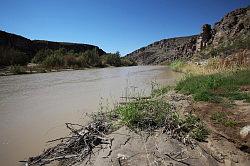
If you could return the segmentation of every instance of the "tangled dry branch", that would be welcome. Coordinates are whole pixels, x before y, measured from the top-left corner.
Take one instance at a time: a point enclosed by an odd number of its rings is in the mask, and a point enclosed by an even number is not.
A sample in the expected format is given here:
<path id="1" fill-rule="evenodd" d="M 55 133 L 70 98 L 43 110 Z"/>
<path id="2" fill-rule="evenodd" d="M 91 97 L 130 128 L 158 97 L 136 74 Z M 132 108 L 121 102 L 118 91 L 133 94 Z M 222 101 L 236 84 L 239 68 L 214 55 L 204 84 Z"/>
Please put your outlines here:
<path id="1" fill-rule="evenodd" d="M 89 156 L 93 155 L 93 149 L 98 146 L 101 145 L 106 144 L 110 144 L 112 143 L 112 139 L 106 138 L 105 136 L 109 128 L 110 127 L 108 123 L 101 121 L 96 121 L 91 123 L 86 126 L 83 126 L 78 124 L 66 123 L 66 126 L 71 132 L 70 136 L 48 141 L 49 142 L 61 141 L 60 143 L 53 147 L 51 147 L 44 151 L 41 155 L 34 157 L 30 157 L 27 162 L 27 165 L 43 165 L 48 164 L 56 160 L 58 161 L 62 161 L 67 162 L 67 165 L 71 165 L 75 163 L 80 162 L 84 160 Z"/>

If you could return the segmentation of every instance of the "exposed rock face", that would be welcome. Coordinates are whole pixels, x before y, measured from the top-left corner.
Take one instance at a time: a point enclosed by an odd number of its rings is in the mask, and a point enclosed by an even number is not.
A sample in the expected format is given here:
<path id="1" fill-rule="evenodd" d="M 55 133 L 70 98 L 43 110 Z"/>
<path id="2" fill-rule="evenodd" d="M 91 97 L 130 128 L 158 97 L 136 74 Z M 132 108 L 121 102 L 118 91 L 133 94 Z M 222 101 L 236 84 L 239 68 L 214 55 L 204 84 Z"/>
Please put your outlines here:
<path id="1" fill-rule="evenodd" d="M 75 52 L 83 52 L 87 50 L 91 50 L 96 49 L 99 55 L 102 55 L 106 53 L 101 49 L 96 46 L 85 44 L 71 43 L 59 42 L 55 42 L 39 40 L 31 40 L 21 36 L 5 32 L 0 30 L 0 46 L 5 47 L 12 48 L 23 52 L 30 56 L 28 57 L 31 59 L 33 58 L 36 52 L 42 49 L 49 49 L 56 50 L 60 48 L 63 48 L 69 51 L 69 50 L 73 50 Z"/>
<path id="2" fill-rule="evenodd" d="M 144 65 L 151 64 L 159 64 L 163 62 L 170 61 L 180 58 L 186 59 L 190 58 L 195 51 L 196 49 L 196 42 L 197 36 L 189 36 L 187 37 L 183 37 L 167 39 L 161 40 L 135 51 L 127 55 L 128 57 L 129 58 L 135 61 L 139 64 L 146 64 Z"/>
<path id="3" fill-rule="evenodd" d="M 222 19 L 222 20 L 216 23 L 215 24 L 213 29 L 214 33 L 212 41 L 212 44 L 216 46 L 221 41 L 232 38 L 236 37 L 243 34 L 249 33 L 250 29 L 250 6 L 246 7 L 248 8 L 243 8 L 237 9 L 229 13 L 225 16 Z"/>
<path id="4" fill-rule="evenodd" d="M 166 39 L 161 40 L 147 46 L 139 49 L 127 55 L 127 57 L 135 61 L 139 64 L 147 65 L 150 64 L 160 64 L 166 62 L 170 62 L 177 59 L 183 59 L 188 60 L 196 53 L 207 47 L 208 45 L 212 45 L 216 47 L 220 42 L 232 39 L 243 34 L 249 33 L 250 27 L 250 7 L 245 8 L 241 8 L 234 11 L 228 14 L 219 22 L 215 24 L 213 28 L 208 24 L 202 25 L 202 33 L 198 35 L 191 36 Z"/>

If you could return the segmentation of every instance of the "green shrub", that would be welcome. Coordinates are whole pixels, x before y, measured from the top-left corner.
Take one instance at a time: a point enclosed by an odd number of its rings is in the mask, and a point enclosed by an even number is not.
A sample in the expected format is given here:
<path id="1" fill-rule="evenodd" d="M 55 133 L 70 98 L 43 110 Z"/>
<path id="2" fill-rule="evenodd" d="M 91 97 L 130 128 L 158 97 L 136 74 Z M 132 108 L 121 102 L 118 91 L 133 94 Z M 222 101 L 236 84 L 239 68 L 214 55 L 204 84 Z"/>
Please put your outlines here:
<path id="1" fill-rule="evenodd" d="M 116 108 L 115 111 L 117 115 L 121 120 L 124 124 L 132 128 L 149 129 L 156 128 L 161 126 L 164 125 L 164 120 L 166 119 L 166 115 L 169 111 L 169 104 L 164 101 L 160 100 L 153 101 L 153 100 L 147 101 L 149 100 L 140 100 L 135 102 L 131 102 L 125 105 L 122 105 Z"/>
<path id="2" fill-rule="evenodd" d="M 177 136 L 178 134 L 180 138 L 185 137 L 190 134 L 192 138 L 193 138 L 199 141 L 204 141 L 207 137 L 209 133 L 205 126 L 201 122 L 199 118 L 191 114 L 184 119 L 180 118 L 179 113 L 170 111 L 170 105 L 165 101 L 160 99 L 154 100 L 144 100 L 140 99 L 140 100 L 128 103 L 124 105 L 121 105 L 115 108 L 114 113 L 111 117 L 117 117 L 117 119 L 121 121 L 121 123 L 135 130 L 139 129 L 140 130 L 149 131 L 157 129 L 160 127 L 166 128 L 166 131 L 171 130 L 171 132 L 175 132 L 172 136 Z"/>
<path id="3" fill-rule="evenodd" d="M 43 65 L 46 67 L 59 67 L 64 66 L 64 62 L 63 57 L 59 55 L 53 54 L 53 55 L 46 57 L 44 61 L 43 60 Z"/>
<path id="4" fill-rule="evenodd" d="M 88 50 L 84 52 L 84 56 L 86 59 L 86 61 L 88 66 L 92 66 L 96 67 L 101 66 L 101 62 L 100 57 L 96 50 L 95 49 L 93 50 Z"/>
<path id="5" fill-rule="evenodd" d="M 118 53 L 114 54 L 111 53 L 107 54 L 106 54 L 101 57 L 102 64 L 105 65 L 109 65 L 118 67 L 121 66 L 121 59 L 119 54 Z"/>
<path id="6" fill-rule="evenodd" d="M 32 60 L 32 63 L 41 63 L 45 60 L 47 56 L 51 56 L 53 53 L 53 51 L 49 49 L 44 49 L 46 50 L 39 50 L 35 55 Z"/>
<path id="7" fill-rule="evenodd" d="M 19 65 L 15 65 L 10 67 L 10 72 L 14 74 L 26 74 L 26 72 L 25 68 Z"/>
<path id="8" fill-rule="evenodd" d="M 0 46 L 0 66 L 18 65 L 26 65 L 30 59 L 29 57 L 30 56 L 25 53 L 17 49 L 16 49 L 9 47 L 4 46 Z"/>
<path id="9" fill-rule="evenodd" d="M 121 66 L 135 66 L 138 64 L 136 62 L 125 57 L 121 57 Z"/>
<path id="10" fill-rule="evenodd" d="M 82 54 L 81 53 L 77 60 L 78 66 L 79 67 L 88 67 L 87 61 L 86 57 Z"/>

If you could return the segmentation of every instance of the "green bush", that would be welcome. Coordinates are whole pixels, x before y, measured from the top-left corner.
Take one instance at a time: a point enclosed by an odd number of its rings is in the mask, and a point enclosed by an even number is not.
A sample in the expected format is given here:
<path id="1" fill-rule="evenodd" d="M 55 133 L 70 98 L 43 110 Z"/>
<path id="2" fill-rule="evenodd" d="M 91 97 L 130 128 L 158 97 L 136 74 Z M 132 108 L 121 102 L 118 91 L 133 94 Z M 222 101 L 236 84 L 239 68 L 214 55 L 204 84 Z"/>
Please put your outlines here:
<path id="1" fill-rule="evenodd" d="M 119 53 L 114 54 L 110 53 L 108 54 L 104 54 L 106 55 L 101 56 L 101 60 L 103 65 L 107 65 L 114 66 L 118 67 L 121 66 L 121 59 Z"/>
<path id="2" fill-rule="evenodd" d="M 35 55 L 32 60 L 32 63 L 42 63 L 46 58 L 47 57 L 52 55 L 53 53 L 53 51 L 49 49 L 44 49 L 46 50 L 39 50 Z"/>
<path id="3" fill-rule="evenodd" d="M 121 66 L 135 66 L 138 64 L 136 62 L 125 57 L 121 57 Z"/>
<path id="4" fill-rule="evenodd" d="M 134 130 L 138 131 L 138 130 L 151 131 L 163 127 L 166 131 L 173 132 L 171 136 L 178 138 L 188 137 L 188 135 L 195 139 L 199 141 L 204 141 L 207 137 L 209 133 L 206 127 L 201 122 L 199 118 L 191 114 L 190 114 L 184 119 L 180 118 L 178 113 L 170 110 L 170 105 L 165 101 L 160 99 L 154 100 L 146 100 L 140 99 L 140 100 L 127 103 L 127 104 L 116 107 L 112 116 L 121 121 L 121 123 L 129 127 Z M 184 141 L 181 138 L 180 141 Z"/>
<path id="5" fill-rule="evenodd" d="M 101 62 L 100 57 L 96 50 L 88 50 L 84 52 L 84 56 L 86 59 L 87 65 L 90 66 L 98 67 L 101 66 Z"/>
<path id="6" fill-rule="evenodd" d="M 131 102 L 125 105 L 118 106 L 115 110 L 115 112 L 124 124 L 132 128 L 149 129 L 156 128 L 161 126 L 164 125 L 164 120 L 165 122 L 167 112 L 169 112 L 169 104 L 164 101 L 160 100 L 154 100 L 156 101 L 150 100 L 140 100 L 135 102 Z"/>
<path id="7" fill-rule="evenodd" d="M 59 55 L 53 54 L 53 55 L 46 57 L 44 61 L 41 63 L 46 67 L 60 67 L 64 66 L 64 62 L 63 57 Z"/>
<path id="8" fill-rule="evenodd" d="M 77 60 L 78 66 L 79 67 L 88 67 L 87 60 L 85 56 L 81 54 L 80 55 Z"/>
<path id="9" fill-rule="evenodd" d="M 18 65 L 26 65 L 28 63 L 29 59 L 29 55 L 28 55 L 25 53 L 19 50 L 9 47 L 4 46 L 0 46 L 0 66 Z"/>
<path id="10" fill-rule="evenodd" d="M 10 72 L 14 74 L 26 74 L 26 72 L 25 68 L 19 65 L 15 65 L 10 67 Z"/>

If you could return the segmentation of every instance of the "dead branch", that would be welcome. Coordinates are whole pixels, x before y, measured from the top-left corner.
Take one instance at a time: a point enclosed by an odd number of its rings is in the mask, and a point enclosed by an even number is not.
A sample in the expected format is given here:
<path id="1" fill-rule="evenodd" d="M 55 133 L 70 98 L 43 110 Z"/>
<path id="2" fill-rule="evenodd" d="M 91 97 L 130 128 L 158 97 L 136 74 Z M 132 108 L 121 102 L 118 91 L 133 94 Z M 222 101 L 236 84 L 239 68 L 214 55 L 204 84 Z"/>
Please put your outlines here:
<path id="1" fill-rule="evenodd" d="M 144 97 L 129 97 L 123 96 L 119 98 L 129 99 L 136 100 L 142 100 L 151 99 L 151 97 L 146 97 L 148 96 Z"/>
<path id="2" fill-rule="evenodd" d="M 185 165 L 188 165 L 189 166 L 190 164 L 183 161 L 184 160 L 188 159 L 189 158 L 181 159 L 177 159 L 166 153 L 165 155 L 171 159 L 177 162 L 181 163 Z"/>
<path id="3" fill-rule="evenodd" d="M 99 146 L 102 150 L 104 147 L 99 145 L 104 145 L 111 144 L 113 140 L 105 137 L 105 136 L 109 130 L 110 124 L 105 121 L 106 120 L 99 118 L 85 126 L 77 124 L 70 123 L 66 123 L 66 127 L 70 130 L 70 135 L 66 137 L 58 138 L 47 142 L 49 143 L 57 141 L 61 141 L 60 143 L 54 146 L 49 148 L 39 155 L 34 157 L 30 157 L 26 162 L 29 166 L 36 165 L 42 165 L 49 164 L 54 161 L 58 161 L 67 163 L 67 165 L 71 165 L 77 162 L 82 162 L 85 160 L 89 160 L 86 162 L 90 162 L 91 156 L 94 154 L 93 149 Z"/>

